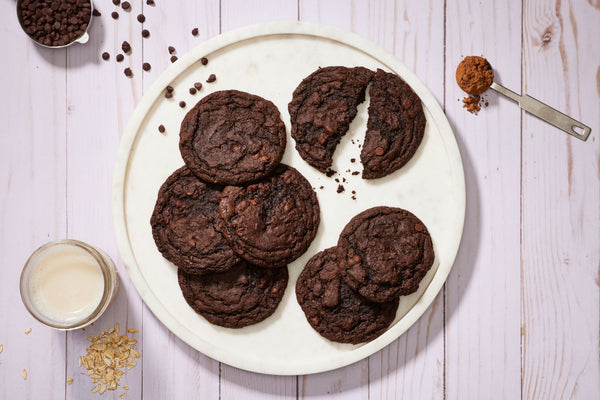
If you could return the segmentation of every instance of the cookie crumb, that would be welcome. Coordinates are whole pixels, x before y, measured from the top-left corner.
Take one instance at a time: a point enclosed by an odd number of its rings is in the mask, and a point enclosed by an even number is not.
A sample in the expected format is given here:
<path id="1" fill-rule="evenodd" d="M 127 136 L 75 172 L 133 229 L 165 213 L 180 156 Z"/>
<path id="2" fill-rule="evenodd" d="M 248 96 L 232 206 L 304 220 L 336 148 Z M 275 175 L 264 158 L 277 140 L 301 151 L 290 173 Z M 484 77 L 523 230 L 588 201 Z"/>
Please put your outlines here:
<path id="1" fill-rule="evenodd" d="M 3 344 L 0 344 L 0 353 L 2 353 L 4 346 Z"/>
<path id="2" fill-rule="evenodd" d="M 28 328 L 24 330 L 24 332 L 27 336 L 30 332 L 31 334 L 32 329 L 33 328 Z"/>
<path id="3" fill-rule="evenodd" d="M 173 56 L 170 57 L 170 59 L 171 63 L 175 63 L 178 59 L 178 57 L 173 55 Z"/>
<path id="4" fill-rule="evenodd" d="M 210 74 L 207 80 L 206 81 L 206 82 L 211 83 L 216 81 L 216 75 L 214 74 Z"/>
<path id="5" fill-rule="evenodd" d="M 96 17 L 100 17 L 101 16 L 101 12 L 99 10 L 95 9 L 94 9 L 92 13 L 92 15 Z"/>
<path id="6" fill-rule="evenodd" d="M 337 171 L 334 170 L 330 168 L 328 168 L 328 169 L 325 174 L 326 174 L 327 177 L 330 177 L 334 175 Z"/>
<path id="7" fill-rule="evenodd" d="M 68 385 L 71 385 L 73 382 L 73 378 L 71 377 L 67 377 L 66 381 Z"/>
<path id="8" fill-rule="evenodd" d="M 22 376 L 24 380 L 27 380 L 27 376 L 28 374 L 26 369 L 23 369 L 22 372 Z"/>
<path id="9" fill-rule="evenodd" d="M 176 50 L 173 46 L 169 46 L 168 49 L 169 54 L 171 54 L 171 55 L 175 53 L 176 51 Z"/>
<path id="10" fill-rule="evenodd" d="M 202 89 L 202 83 L 198 82 L 195 82 L 194 84 L 194 88 L 199 91 L 200 90 Z"/>

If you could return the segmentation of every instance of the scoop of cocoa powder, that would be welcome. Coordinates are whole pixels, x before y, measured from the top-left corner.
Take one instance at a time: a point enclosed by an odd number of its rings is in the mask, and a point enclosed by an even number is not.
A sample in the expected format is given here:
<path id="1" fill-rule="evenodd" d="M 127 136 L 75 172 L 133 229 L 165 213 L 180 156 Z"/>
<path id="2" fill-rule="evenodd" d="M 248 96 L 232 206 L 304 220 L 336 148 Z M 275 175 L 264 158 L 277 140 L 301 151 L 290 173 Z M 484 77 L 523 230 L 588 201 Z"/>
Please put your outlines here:
<path id="1" fill-rule="evenodd" d="M 475 96 L 480 95 L 488 89 L 492 83 L 494 78 L 494 74 L 491 66 L 485 58 L 476 56 L 466 56 L 458 66 L 456 72 L 456 81 L 461 89 L 471 95 Z"/>

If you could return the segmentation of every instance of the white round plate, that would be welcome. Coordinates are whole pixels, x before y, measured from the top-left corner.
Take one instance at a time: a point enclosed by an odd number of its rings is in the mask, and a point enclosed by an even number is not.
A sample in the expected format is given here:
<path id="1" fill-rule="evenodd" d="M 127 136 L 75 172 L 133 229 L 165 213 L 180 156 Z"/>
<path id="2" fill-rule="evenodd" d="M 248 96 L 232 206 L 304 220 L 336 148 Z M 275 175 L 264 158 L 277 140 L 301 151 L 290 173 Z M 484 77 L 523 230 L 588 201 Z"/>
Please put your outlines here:
<path id="1" fill-rule="evenodd" d="M 372 43 L 356 35 L 320 25 L 295 22 L 278 22 L 248 27 L 221 35 L 199 45 L 168 68 L 142 98 L 128 124 L 120 145 L 113 178 L 113 218 L 121 256 L 132 281 L 148 307 L 177 336 L 204 354 L 230 365 L 255 372 L 283 375 L 309 374 L 334 369 L 360 360 L 379 350 L 400 336 L 421 316 L 441 289 L 453 264 L 462 234 L 465 208 L 465 192 L 462 162 L 453 133 L 439 104 L 419 79 L 394 57 Z M 363 66 L 373 69 L 380 68 L 398 73 L 422 99 L 427 120 L 423 142 L 410 162 L 398 171 L 381 179 L 367 181 L 350 172 L 363 170 L 359 160 L 360 148 L 366 129 L 368 98 L 359 108 L 357 116 L 335 153 L 333 167 L 340 174 L 329 178 L 308 165 L 294 149 L 294 141 L 289 135 L 283 162 L 296 168 L 309 180 L 317 193 L 321 209 L 321 222 L 317 236 L 306 253 L 289 265 L 290 279 L 285 295 L 274 315 L 255 325 L 235 330 L 212 325 L 192 310 L 184 300 L 177 282 L 176 267 L 161 256 L 154 243 L 149 222 L 160 186 L 169 175 L 183 164 L 178 147 L 180 123 L 187 111 L 204 96 L 216 90 L 236 89 L 258 95 L 272 101 L 279 109 L 288 132 L 290 128 L 287 106 L 294 90 L 301 80 L 319 67 L 332 65 Z M 433 240 L 437 259 L 416 293 L 401 298 L 396 320 L 385 333 L 369 343 L 357 345 L 333 343 L 323 338 L 310 327 L 296 300 L 295 283 L 300 271 L 312 255 L 335 244 L 344 225 L 355 215 L 368 208 L 381 205 L 400 207 L 411 211 L 427 225 Z M 204 87 L 197 95 L 190 95 L 188 89 L 198 80 Z M 166 85 L 174 86 L 174 98 L 163 97 Z M 216 83 L 205 82 L 210 73 L 217 74 Z M 336 177 L 346 190 L 337 194 L 338 183 Z M 202 65 L 200 59 L 205 56 L 210 60 L 207 66 Z M 167 128 L 164 135 L 157 128 L 161 123 Z M 185 110 L 178 106 L 180 99 L 187 103 Z"/>

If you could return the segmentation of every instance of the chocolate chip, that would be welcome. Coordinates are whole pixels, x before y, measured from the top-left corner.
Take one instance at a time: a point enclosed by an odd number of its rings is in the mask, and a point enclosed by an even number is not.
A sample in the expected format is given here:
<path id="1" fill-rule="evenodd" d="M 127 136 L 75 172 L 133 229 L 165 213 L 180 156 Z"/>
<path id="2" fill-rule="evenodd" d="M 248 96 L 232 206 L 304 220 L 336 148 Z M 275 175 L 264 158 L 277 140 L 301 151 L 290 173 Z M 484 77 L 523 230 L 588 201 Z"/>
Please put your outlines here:
<path id="1" fill-rule="evenodd" d="M 189 93 L 193 95 L 194 95 L 198 92 L 197 91 L 194 87 L 190 87 L 192 88 L 189 88 Z"/>
<path id="2" fill-rule="evenodd" d="M 351 191 L 352 194 L 356 194 L 356 191 L 354 190 Z"/>
<path id="3" fill-rule="evenodd" d="M 111 14 L 112 18 L 116 20 L 117 18 L 118 20 L 119 16 L 118 12 L 114 11 Z"/>
<path id="4" fill-rule="evenodd" d="M 165 92 L 165 98 L 172 98 L 173 94 L 170 92 Z"/>
<path id="5" fill-rule="evenodd" d="M 194 84 L 194 88 L 198 90 L 198 91 L 202 89 L 202 83 L 198 82 L 195 82 Z"/>
<path id="6" fill-rule="evenodd" d="M 146 62 L 144 63 L 143 63 L 142 67 L 144 71 L 150 71 L 151 67 L 151 64 Z"/>
<path id="7" fill-rule="evenodd" d="M 169 54 L 171 54 L 171 55 L 175 53 L 176 51 L 176 50 L 173 46 L 169 46 L 168 49 Z"/>
<path id="8" fill-rule="evenodd" d="M 122 3 L 121 6 L 123 10 L 129 10 L 131 7 L 130 3 L 126 1 Z"/>
<path id="9" fill-rule="evenodd" d="M 120 0 L 112 0 L 112 3 L 117 6 L 120 5 Z"/>
<path id="10" fill-rule="evenodd" d="M 147 0 L 146 3 L 148 5 L 153 6 L 155 5 L 155 1 L 153 0 Z"/>
<path id="11" fill-rule="evenodd" d="M 333 170 L 330 167 L 326 172 L 326 176 L 329 177 L 333 176 L 337 171 Z"/>
<path id="12" fill-rule="evenodd" d="M 166 87 L 166 91 L 170 93 L 171 93 L 175 90 L 174 89 L 173 87 L 169 85 L 169 86 Z"/>
<path id="13" fill-rule="evenodd" d="M 343 185 L 338 185 L 337 190 L 336 189 L 337 193 L 341 193 L 345 191 L 345 189 Z"/>
<path id="14" fill-rule="evenodd" d="M 215 74 L 211 74 L 206 81 L 206 82 L 211 83 L 216 81 L 216 76 Z"/>
<path id="15" fill-rule="evenodd" d="M 208 59 L 206 57 L 202 57 L 201 60 L 202 65 L 207 65 L 208 63 Z"/>
<path id="16" fill-rule="evenodd" d="M 361 172 L 357 171 L 353 171 L 352 174 L 353 176 L 354 174 L 354 176 L 359 174 Z"/>
<path id="17" fill-rule="evenodd" d="M 104 52 L 103 54 L 102 52 L 102 59 L 105 60 L 109 60 L 110 56 L 108 52 Z"/>
<path id="18" fill-rule="evenodd" d="M 181 108 L 185 108 L 186 106 L 186 105 L 185 101 L 181 101 L 180 100 L 179 105 Z"/>
<path id="19" fill-rule="evenodd" d="M 99 10 L 95 9 L 94 9 L 92 13 L 92 15 L 96 17 L 100 17 L 101 16 L 101 12 Z"/>
<path id="20" fill-rule="evenodd" d="M 319 189 L 322 189 L 320 190 L 324 189 L 324 186 L 320 186 Z"/>
<path id="21" fill-rule="evenodd" d="M 160 124 L 158 127 L 158 131 L 161 133 L 164 133 L 165 132 L 165 128 L 164 125 Z"/>
<path id="22" fill-rule="evenodd" d="M 123 54 L 117 54 L 116 59 L 117 62 L 121 62 L 125 59 L 124 58 Z"/>
<path id="23" fill-rule="evenodd" d="M 176 62 L 178 60 L 177 56 L 171 56 L 170 60 L 172 64 L 173 63 Z"/>
<path id="24" fill-rule="evenodd" d="M 142 35 L 145 39 L 146 38 L 150 36 L 150 34 L 149 30 L 145 29 L 143 29 L 142 31 Z"/>
<path id="25" fill-rule="evenodd" d="M 193 28 L 192 33 L 193 36 L 197 36 L 199 32 L 198 28 Z"/>
<path id="26" fill-rule="evenodd" d="M 121 48 L 122 49 L 124 53 L 129 54 L 131 51 L 131 46 L 127 41 L 123 41 Z"/>
<path id="27" fill-rule="evenodd" d="M 335 182 L 339 183 L 340 182 L 339 178 L 335 178 Z"/>
<path id="28" fill-rule="evenodd" d="M 133 75 L 133 74 L 132 70 L 128 67 L 124 69 L 124 73 L 126 76 L 131 78 Z"/>
<path id="29" fill-rule="evenodd" d="M 146 19 L 144 15 L 143 14 L 139 14 L 137 17 L 138 22 L 143 23 L 144 23 Z"/>
<path id="30" fill-rule="evenodd" d="M 354 158 L 352 158 L 350 159 L 351 163 L 353 163 L 357 160 Z"/>

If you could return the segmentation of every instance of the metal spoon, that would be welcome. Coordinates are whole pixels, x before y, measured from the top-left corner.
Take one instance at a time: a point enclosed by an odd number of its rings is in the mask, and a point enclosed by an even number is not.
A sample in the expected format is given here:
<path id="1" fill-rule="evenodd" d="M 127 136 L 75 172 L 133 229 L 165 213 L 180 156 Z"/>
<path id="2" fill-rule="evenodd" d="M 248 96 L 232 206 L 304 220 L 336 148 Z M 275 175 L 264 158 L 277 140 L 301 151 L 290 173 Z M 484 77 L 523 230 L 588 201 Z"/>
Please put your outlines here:
<path id="1" fill-rule="evenodd" d="M 522 109 L 575 137 L 581 140 L 586 141 L 591 132 L 591 128 L 580 122 L 566 115 L 538 100 L 528 95 L 520 95 L 493 81 L 490 88 L 504 95 L 517 102 Z M 582 129 L 580 134 L 575 128 Z"/>

